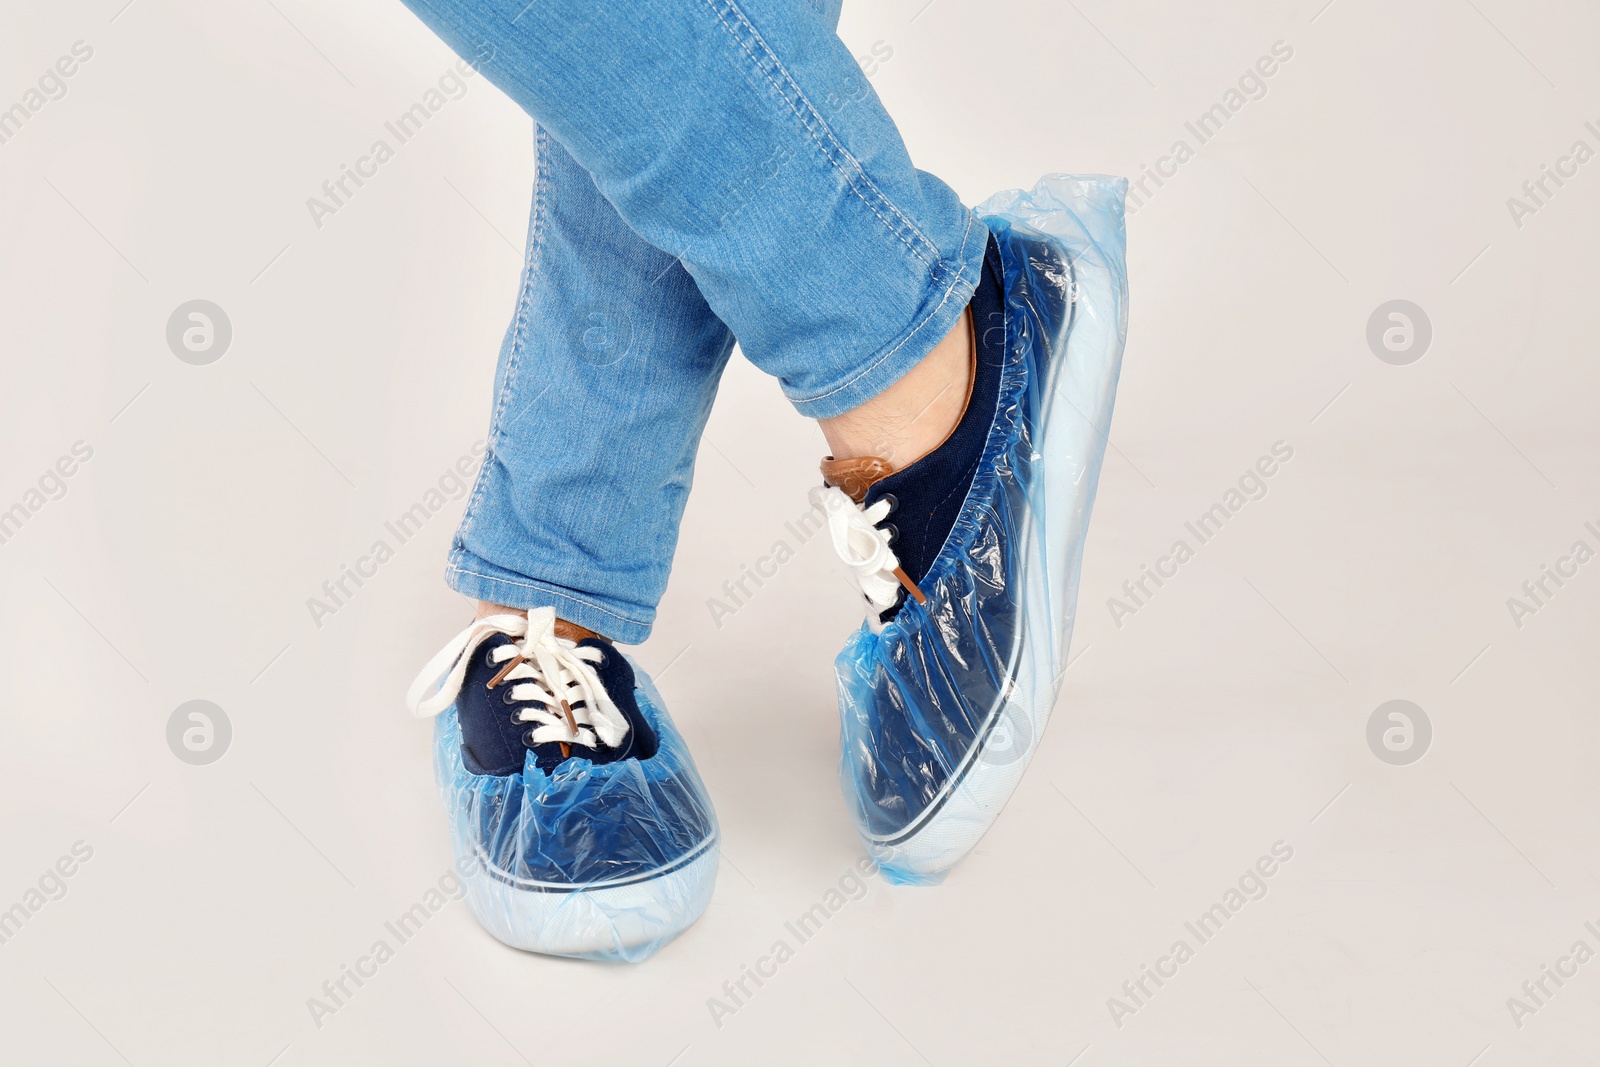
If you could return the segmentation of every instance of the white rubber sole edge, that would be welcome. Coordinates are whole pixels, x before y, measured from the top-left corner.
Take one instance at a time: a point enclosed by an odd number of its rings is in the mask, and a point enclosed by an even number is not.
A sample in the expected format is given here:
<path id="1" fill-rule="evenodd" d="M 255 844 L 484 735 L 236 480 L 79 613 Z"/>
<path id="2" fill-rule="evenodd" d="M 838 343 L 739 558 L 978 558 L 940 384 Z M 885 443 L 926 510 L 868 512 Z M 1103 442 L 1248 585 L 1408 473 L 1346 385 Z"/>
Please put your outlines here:
<path id="1" fill-rule="evenodd" d="M 991 710 L 980 733 L 980 740 L 952 778 L 956 783 L 933 801 L 934 812 L 911 832 L 863 840 L 870 854 L 890 881 L 913 884 L 936 883 L 977 845 L 999 816 L 1026 771 L 1054 708 L 1060 677 L 1040 678 L 1039 665 L 1055 663 L 1058 619 L 1040 618 L 1030 609 L 1024 643 L 1013 650 L 1006 699 Z M 1087 383 L 1076 379 L 1084 366 L 1109 367 L 1105 355 L 1118 345 L 1114 319 L 1105 310 L 1117 307 L 1110 276 L 1103 268 L 1075 278 L 1081 304 L 1099 311 L 1079 317 L 1052 375 L 1051 393 Z M 1031 608 L 1062 603 L 1069 590 L 1051 581 L 1056 567 L 1067 571 L 1066 551 L 1072 540 L 1066 530 L 1083 480 L 1055 480 L 1069 495 L 1058 501 L 1046 497 L 1047 512 L 1030 525 L 1030 535 L 1042 525 L 1049 535 L 1047 561 L 1037 559 L 1040 543 L 1034 539 L 1022 556 L 1032 565 L 1025 569 L 1024 588 L 1030 591 Z M 1072 455 L 1094 455 L 1100 431 L 1086 420 L 1075 405 L 1053 404 L 1040 447 L 1044 472 L 1070 466 Z M 1045 572 L 1048 590 L 1036 589 L 1038 570 Z M 1060 656 L 1066 656 L 1068 642 L 1062 639 Z"/>
<path id="2" fill-rule="evenodd" d="M 519 887 L 510 876 L 491 874 L 478 856 L 466 859 L 473 872 L 465 879 L 469 907 L 479 924 L 499 940 L 515 948 L 543 954 L 591 959 L 636 962 L 647 957 L 695 923 L 711 900 L 719 862 L 719 843 L 711 840 L 691 860 L 663 873 L 615 884 L 598 883 L 591 886 L 538 888 Z"/>

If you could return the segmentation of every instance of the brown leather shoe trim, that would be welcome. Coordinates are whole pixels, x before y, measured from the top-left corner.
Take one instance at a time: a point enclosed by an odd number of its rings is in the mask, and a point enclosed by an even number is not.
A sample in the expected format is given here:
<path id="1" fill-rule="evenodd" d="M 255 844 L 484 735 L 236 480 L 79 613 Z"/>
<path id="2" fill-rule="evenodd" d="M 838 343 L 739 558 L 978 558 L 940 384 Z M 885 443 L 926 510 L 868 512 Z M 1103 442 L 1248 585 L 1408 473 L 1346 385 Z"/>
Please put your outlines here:
<path id="1" fill-rule="evenodd" d="M 554 633 L 557 638 L 577 642 L 587 639 L 596 638 L 610 643 L 611 639 L 586 628 L 557 617 L 554 627 Z"/>
<path id="2" fill-rule="evenodd" d="M 888 461 L 876 456 L 867 456 L 838 460 L 831 457 L 824 458 L 820 466 L 825 484 L 839 488 L 858 503 L 863 501 L 867 492 L 872 485 L 894 472 Z"/>

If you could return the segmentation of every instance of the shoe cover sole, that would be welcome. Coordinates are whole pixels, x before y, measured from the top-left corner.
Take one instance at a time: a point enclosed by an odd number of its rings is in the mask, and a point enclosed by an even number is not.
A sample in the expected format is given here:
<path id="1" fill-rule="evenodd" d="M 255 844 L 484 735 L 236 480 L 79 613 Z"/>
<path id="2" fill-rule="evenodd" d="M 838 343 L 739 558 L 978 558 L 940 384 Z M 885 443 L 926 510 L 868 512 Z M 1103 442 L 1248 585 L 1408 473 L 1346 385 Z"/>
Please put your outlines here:
<path id="1" fill-rule="evenodd" d="M 719 860 L 719 846 L 714 838 L 671 867 L 620 882 L 577 885 L 529 882 L 489 866 L 481 852 L 462 858 L 472 873 L 465 878 L 468 906 L 479 923 L 498 940 L 513 947 L 542 954 L 637 963 L 679 935 L 697 920 L 712 897 Z"/>
<path id="2" fill-rule="evenodd" d="M 465 888 L 469 909 L 482 927 L 502 943 L 530 952 L 603 961 L 640 962 L 689 928 L 702 915 L 712 896 L 719 865 L 719 837 L 714 820 L 705 839 L 668 864 L 619 879 L 573 883 L 536 881 L 508 872 L 487 854 L 477 836 L 465 830 L 455 784 L 475 779 L 464 767 L 454 709 L 440 717 L 435 744 L 436 774 L 452 824 L 451 849 Z M 652 708 L 665 745 L 669 732 L 676 745 L 682 745 L 653 681 L 635 662 L 636 685 L 643 698 L 640 706 Z M 659 818 L 661 813 L 641 812 L 641 818 Z M 695 773 L 691 762 L 686 773 Z"/>

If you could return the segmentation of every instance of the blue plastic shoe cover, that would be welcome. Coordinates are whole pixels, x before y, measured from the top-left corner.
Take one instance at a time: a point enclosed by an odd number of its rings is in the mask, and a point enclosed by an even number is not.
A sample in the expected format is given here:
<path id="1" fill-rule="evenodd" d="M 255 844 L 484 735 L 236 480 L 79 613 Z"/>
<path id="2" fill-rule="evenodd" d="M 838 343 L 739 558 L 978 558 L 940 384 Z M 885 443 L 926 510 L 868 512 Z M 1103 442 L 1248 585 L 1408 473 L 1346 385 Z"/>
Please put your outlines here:
<path id="1" fill-rule="evenodd" d="M 863 844 L 891 882 L 935 883 L 977 844 L 1009 798 L 1037 747 L 1058 695 L 1072 629 L 1082 553 L 1108 434 L 1126 330 L 1126 287 L 1123 178 L 1047 176 L 1029 191 L 1002 192 L 979 207 L 998 245 L 1002 282 L 995 309 L 974 325 L 1002 367 L 997 411 L 969 489 L 949 535 L 919 586 L 926 603 L 908 599 L 880 630 L 874 617 L 853 635 L 836 660 L 841 719 L 841 782 Z"/>
<path id="2" fill-rule="evenodd" d="M 459 655 L 471 660 L 454 701 L 436 721 L 435 774 L 449 818 L 451 845 L 458 870 L 464 871 L 469 907 L 481 925 L 498 939 L 517 948 L 551 955 L 633 962 L 647 958 L 691 925 L 710 902 L 718 864 L 718 826 L 709 798 L 686 747 L 650 678 L 620 650 L 595 640 L 596 656 L 622 659 L 595 665 L 602 677 L 630 679 L 633 688 L 618 700 L 643 721 L 633 733 L 654 733 L 654 751 L 645 758 L 607 758 L 578 705 L 576 729 L 564 735 L 566 744 L 546 740 L 565 728 L 559 712 L 547 716 L 553 723 L 527 731 L 529 743 L 522 769 L 506 775 L 474 773 L 464 746 L 460 708 L 501 666 L 482 650 L 494 647 L 465 635 Z M 524 667 L 507 681 L 538 682 L 547 693 L 566 692 L 580 669 L 572 664 L 573 642 L 551 638 L 542 612 L 532 612 L 529 635 L 516 634 L 518 654 L 537 663 L 530 646 L 541 641 L 564 648 L 568 663 L 544 663 L 537 677 Z M 491 703 L 499 716 L 518 709 L 509 696 L 502 709 L 499 686 Z M 514 737 L 529 719 L 510 724 Z M 426 674 L 439 678 L 438 659 Z"/>

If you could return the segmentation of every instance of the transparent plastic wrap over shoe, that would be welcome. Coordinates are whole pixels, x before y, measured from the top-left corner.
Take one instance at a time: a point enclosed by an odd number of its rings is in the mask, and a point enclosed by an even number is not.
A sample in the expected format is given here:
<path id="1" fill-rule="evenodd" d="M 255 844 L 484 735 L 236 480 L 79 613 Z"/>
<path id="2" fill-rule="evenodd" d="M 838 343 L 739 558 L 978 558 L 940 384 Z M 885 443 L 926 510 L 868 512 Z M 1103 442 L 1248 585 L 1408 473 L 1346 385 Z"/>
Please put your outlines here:
<path id="1" fill-rule="evenodd" d="M 927 602 L 907 600 L 879 634 L 863 624 L 836 659 L 841 719 L 841 782 L 863 843 L 891 882 L 935 883 L 974 846 L 998 815 L 1039 743 L 1060 688 L 1071 636 L 1082 554 L 1109 429 L 1127 322 L 1123 178 L 1048 176 L 1030 190 L 1000 193 L 978 208 L 998 243 L 1003 275 L 1003 322 L 977 322 L 978 331 L 1005 331 L 998 411 L 955 525 L 920 586 Z"/>
<path id="2" fill-rule="evenodd" d="M 633 663 L 638 710 L 657 735 L 659 746 L 649 758 L 596 763 L 574 756 L 548 771 L 537 766 L 531 752 L 521 773 L 498 776 L 471 773 L 463 759 L 462 730 L 453 708 L 438 717 L 435 733 L 435 774 L 450 821 L 451 844 L 458 870 L 464 871 L 468 904 L 480 924 L 501 941 L 529 951 L 591 959 L 635 962 L 649 957 L 693 923 L 707 906 L 713 890 L 719 855 L 717 822 L 702 781 L 651 680 Z"/>

